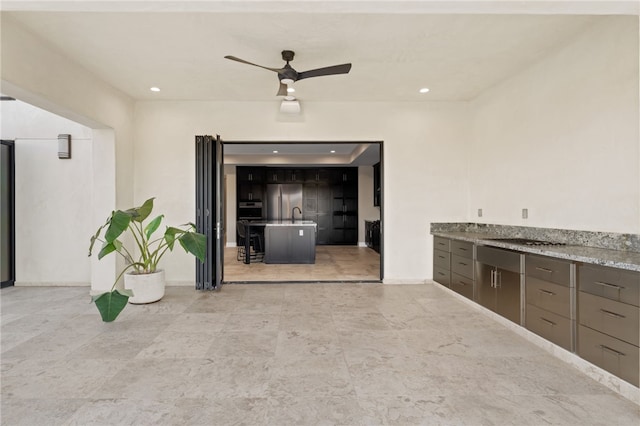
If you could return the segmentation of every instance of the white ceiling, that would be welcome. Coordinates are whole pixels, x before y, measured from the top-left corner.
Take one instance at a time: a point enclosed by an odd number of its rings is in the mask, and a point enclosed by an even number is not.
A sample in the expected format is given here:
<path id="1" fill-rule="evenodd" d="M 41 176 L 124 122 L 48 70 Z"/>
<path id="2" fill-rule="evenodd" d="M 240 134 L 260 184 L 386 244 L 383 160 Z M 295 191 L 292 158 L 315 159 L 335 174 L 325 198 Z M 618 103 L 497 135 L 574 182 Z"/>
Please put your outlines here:
<path id="1" fill-rule="evenodd" d="M 2 12 L 3 18 L 14 19 L 61 51 L 71 60 L 78 63 L 136 100 L 172 100 L 277 101 L 277 73 L 224 59 L 224 55 L 233 55 L 252 62 L 271 67 L 282 67 L 281 50 L 288 49 L 297 52 L 292 66 L 299 71 L 349 62 L 353 64 L 350 74 L 306 79 L 295 83 L 296 95 L 301 101 L 450 101 L 467 100 L 527 67 L 596 21 L 598 16 L 560 14 L 556 15 L 457 14 L 403 13 L 401 7 L 388 14 L 378 12 L 318 13 L 318 2 L 314 3 L 313 13 L 282 11 L 276 7 L 270 12 L 253 13 L 252 5 L 260 4 L 260 10 L 268 10 L 267 5 L 283 3 L 265 0 L 261 2 L 242 2 L 244 9 L 200 11 L 157 11 L 162 2 L 140 2 L 156 6 L 132 11 L 55 11 L 11 10 Z M 419 94 L 418 89 L 426 86 L 432 90 L 426 95 Z M 150 86 L 160 86 L 161 92 L 151 93 Z M 388 6 L 393 2 L 377 2 Z"/>

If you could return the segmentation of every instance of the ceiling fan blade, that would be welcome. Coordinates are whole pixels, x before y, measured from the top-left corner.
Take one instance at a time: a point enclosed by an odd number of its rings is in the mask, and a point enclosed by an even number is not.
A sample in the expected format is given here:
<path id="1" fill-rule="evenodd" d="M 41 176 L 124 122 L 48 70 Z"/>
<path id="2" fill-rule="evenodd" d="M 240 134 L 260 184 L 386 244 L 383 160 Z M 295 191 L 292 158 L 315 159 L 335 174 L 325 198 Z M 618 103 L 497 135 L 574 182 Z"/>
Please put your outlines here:
<path id="1" fill-rule="evenodd" d="M 337 65 L 311 70 L 298 73 L 298 77 L 297 80 L 313 77 L 341 74 L 346 74 L 350 71 L 352 64 L 349 63 L 345 64 Z"/>
<path id="2" fill-rule="evenodd" d="M 280 82 L 279 91 L 278 89 L 277 96 L 284 96 L 288 95 L 288 90 L 287 92 L 288 87 L 287 85 Z"/>
<path id="3" fill-rule="evenodd" d="M 242 63 L 258 67 L 272 71 L 277 72 L 282 72 L 283 70 L 284 69 L 278 68 L 273 68 L 267 67 L 253 63 L 247 61 L 233 56 L 228 55 L 224 57 L 224 58 L 228 59 Z"/>

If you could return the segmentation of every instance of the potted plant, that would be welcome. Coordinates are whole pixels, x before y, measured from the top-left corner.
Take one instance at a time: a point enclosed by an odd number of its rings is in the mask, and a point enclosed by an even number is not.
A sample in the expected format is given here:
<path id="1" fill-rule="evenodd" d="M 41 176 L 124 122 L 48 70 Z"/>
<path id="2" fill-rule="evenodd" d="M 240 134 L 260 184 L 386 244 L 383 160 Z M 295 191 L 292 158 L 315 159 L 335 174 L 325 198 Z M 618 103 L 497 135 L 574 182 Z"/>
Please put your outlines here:
<path id="1" fill-rule="evenodd" d="M 91 257 L 95 242 L 101 242 L 102 246 L 98 255 L 99 260 L 113 252 L 120 254 L 126 260 L 126 265 L 117 277 L 110 291 L 92 296 L 92 300 L 100 311 L 103 321 L 108 322 L 113 321 L 128 303 L 150 303 L 161 299 L 164 295 L 164 271 L 157 268 L 160 260 L 167 251 L 172 251 L 177 241 L 185 250 L 204 262 L 206 253 L 206 236 L 195 231 L 195 225 L 190 223 L 176 227 L 167 226 L 163 235 L 154 237 L 154 234 L 160 226 L 164 215 L 157 216 L 146 224 L 142 223 L 152 214 L 154 198 L 149 198 L 142 206 L 112 212 L 105 222 L 90 239 L 89 255 Z M 133 247 L 127 248 L 120 237 L 128 232 L 133 242 Z M 115 287 L 124 274 L 124 289 Z"/>

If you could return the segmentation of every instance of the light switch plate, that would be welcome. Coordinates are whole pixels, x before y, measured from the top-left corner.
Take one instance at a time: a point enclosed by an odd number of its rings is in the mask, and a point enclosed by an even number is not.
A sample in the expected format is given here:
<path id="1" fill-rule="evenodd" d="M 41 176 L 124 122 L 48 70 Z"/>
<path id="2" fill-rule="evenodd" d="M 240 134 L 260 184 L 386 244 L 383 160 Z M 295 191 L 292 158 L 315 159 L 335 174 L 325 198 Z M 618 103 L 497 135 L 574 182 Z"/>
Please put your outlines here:
<path id="1" fill-rule="evenodd" d="M 477 213 L 478 217 L 482 217 L 483 213 L 483 212 L 482 208 L 478 208 L 480 209 L 477 209 Z"/>
<path id="2" fill-rule="evenodd" d="M 304 234 L 304 230 L 300 229 L 299 232 L 299 236 L 303 236 Z"/>

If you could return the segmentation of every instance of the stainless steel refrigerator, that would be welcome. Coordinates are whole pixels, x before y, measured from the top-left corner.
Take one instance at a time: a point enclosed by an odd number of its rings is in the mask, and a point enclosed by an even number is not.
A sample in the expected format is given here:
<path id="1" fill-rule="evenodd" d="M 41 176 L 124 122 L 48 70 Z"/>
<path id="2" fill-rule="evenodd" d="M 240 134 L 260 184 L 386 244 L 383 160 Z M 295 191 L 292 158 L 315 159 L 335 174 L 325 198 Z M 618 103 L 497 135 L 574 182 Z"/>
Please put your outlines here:
<path id="1" fill-rule="evenodd" d="M 268 184 L 267 187 L 266 207 L 268 220 L 283 220 L 302 219 L 302 184 Z M 293 212 L 296 207 L 300 210 L 295 209 L 295 215 Z"/>

